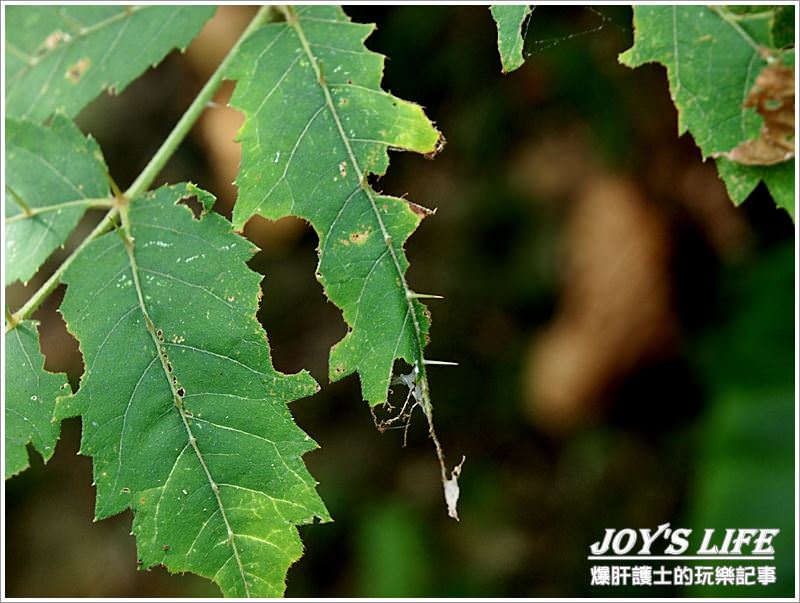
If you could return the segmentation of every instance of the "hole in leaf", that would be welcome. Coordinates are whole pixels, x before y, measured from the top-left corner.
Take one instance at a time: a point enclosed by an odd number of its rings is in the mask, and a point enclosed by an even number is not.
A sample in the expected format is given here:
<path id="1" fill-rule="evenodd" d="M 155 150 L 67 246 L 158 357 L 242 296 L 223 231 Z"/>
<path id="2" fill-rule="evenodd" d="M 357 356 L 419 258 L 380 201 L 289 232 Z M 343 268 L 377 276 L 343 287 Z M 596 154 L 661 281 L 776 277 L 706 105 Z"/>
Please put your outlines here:
<path id="1" fill-rule="evenodd" d="M 181 199 L 178 202 L 179 205 L 183 205 L 187 207 L 192 211 L 193 217 L 196 220 L 200 220 L 205 210 L 202 203 L 198 199 L 196 195 L 188 196 Z"/>

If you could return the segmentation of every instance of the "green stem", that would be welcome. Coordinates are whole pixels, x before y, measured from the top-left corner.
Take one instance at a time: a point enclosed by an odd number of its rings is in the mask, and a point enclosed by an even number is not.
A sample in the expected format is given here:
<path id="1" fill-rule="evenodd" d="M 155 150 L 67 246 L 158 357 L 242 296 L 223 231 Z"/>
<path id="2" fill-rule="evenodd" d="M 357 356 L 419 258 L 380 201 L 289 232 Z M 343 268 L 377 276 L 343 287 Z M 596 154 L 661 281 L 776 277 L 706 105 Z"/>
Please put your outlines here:
<path id="1" fill-rule="evenodd" d="M 58 285 L 63 275 L 72 263 L 91 242 L 111 228 L 114 224 L 114 220 L 119 210 L 118 207 L 113 207 L 81 243 L 64 261 L 48 279 L 19 310 L 6 319 L 6 332 L 10 331 L 18 324 L 29 317 L 41 304 L 44 300 Z"/>
<path id="2" fill-rule="evenodd" d="M 229 64 L 243 42 L 250 34 L 268 20 L 272 13 L 272 6 L 262 6 L 225 58 L 215 71 L 144 169 L 125 193 L 126 198 L 135 198 L 147 190 L 181 143 L 212 99 L 223 80 Z"/>
<path id="3" fill-rule="evenodd" d="M 111 208 L 114 204 L 114 199 L 109 197 L 107 198 L 83 199 L 61 203 L 49 206 L 28 208 L 22 213 L 10 217 L 5 220 L 5 224 L 10 224 L 42 214 L 63 209 L 75 207 L 98 208 Z"/>

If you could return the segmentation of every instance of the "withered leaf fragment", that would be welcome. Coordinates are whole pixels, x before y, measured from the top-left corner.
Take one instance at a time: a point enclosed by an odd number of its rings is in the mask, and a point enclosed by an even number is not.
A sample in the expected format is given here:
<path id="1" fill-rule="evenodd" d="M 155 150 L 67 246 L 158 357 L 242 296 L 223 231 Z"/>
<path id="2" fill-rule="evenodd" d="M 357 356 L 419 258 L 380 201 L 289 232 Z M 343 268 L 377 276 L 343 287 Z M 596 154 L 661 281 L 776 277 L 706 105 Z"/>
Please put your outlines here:
<path id="1" fill-rule="evenodd" d="M 773 165 L 791 159 L 794 155 L 795 140 L 794 133 L 795 80 L 793 69 L 782 65 L 768 65 L 760 73 L 743 104 L 744 108 L 754 108 L 763 118 L 764 122 L 759 137 L 742 143 L 729 152 L 719 154 L 731 160 L 746 165 Z"/>

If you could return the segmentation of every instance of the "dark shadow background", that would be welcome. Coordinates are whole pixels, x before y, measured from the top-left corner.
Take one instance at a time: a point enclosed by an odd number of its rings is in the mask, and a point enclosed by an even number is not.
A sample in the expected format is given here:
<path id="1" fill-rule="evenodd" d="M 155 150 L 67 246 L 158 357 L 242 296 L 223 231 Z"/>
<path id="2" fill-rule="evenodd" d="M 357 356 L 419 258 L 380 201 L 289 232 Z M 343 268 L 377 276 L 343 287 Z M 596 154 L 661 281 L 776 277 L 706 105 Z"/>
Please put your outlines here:
<path id="1" fill-rule="evenodd" d="M 291 405 L 298 424 L 323 447 L 305 459 L 336 522 L 300 528 L 307 554 L 288 572 L 288 596 L 654 596 L 727 594 L 712 588 L 591 588 L 587 548 L 609 527 L 748 527 L 781 527 L 776 543 L 777 586 L 734 590 L 735 596 L 791 595 L 794 582 L 794 228 L 788 214 L 776 209 L 762 185 L 740 209 L 731 207 L 711 161 L 704 163 L 690 137 L 677 138 L 676 116 L 662 67 L 624 68 L 615 57 L 632 43 L 630 8 L 537 7 L 525 41 L 529 59 L 519 71 L 501 76 L 492 20 L 486 7 L 347 7 L 353 20 L 379 24 L 367 45 L 388 56 L 383 87 L 397 95 L 421 103 L 449 141 L 436 160 L 394 152 L 390 171 L 375 187 L 438 210 L 408 242 L 413 289 L 445 295 L 429 304 L 434 318 L 428 357 L 459 362 L 457 368 L 433 367 L 430 373 L 439 436 L 452 463 L 465 454 L 459 524 L 447 518 L 433 449 L 422 417 L 414 417 L 405 449 L 401 431 L 377 433 L 355 377 L 325 385 L 328 349 L 345 331 L 339 310 L 327 303 L 314 277 L 316 237 L 300 220 L 252 220 L 245 232 L 261 249 L 250 266 L 265 275 L 261 319 L 269 334 L 275 366 L 288 373 L 307 367 L 324 386 L 320 394 Z M 129 513 L 94 525 L 90 459 L 77 456 L 80 422 L 66 421 L 56 454 L 46 468 L 35 454 L 32 469 L 6 483 L 6 594 L 10 596 L 215 596 L 215 586 L 194 576 L 170 576 L 162 569 L 138 573 Z M 123 188 L 134 179 L 248 20 L 253 8 L 228 6 L 221 10 L 185 56 L 175 53 L 116 97 L 102 97 L 85 110 L 78 123 L 100 141 L 113 175 Z M 223 106 L 209 110 L 162 175 L 161 181 L 191 180 L 219 195 L 217 210 L 229 215 L 238 156 L 231 139 L 241 118 Z M 56 310 L 62 290 L 37 312 L 49 370 L 67 370 L 74 388 L 83 370 L 80 357 Z M 7 301 L 15 309 L 64 255 L 59 251 L 29 288 L 11 287 Z M 81 226 L 84 233 L 98 217 L 92 214 Z"/>

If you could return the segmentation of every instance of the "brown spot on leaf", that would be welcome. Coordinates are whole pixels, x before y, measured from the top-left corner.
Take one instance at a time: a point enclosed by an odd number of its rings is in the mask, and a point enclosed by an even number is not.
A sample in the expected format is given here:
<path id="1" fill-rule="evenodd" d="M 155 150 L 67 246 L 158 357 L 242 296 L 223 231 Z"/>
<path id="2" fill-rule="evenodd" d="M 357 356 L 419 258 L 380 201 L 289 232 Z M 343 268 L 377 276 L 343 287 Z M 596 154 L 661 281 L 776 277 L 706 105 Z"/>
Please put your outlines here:
<path id="1" fill-rule="evenodd" d="M 84 57 L 68 68 L 65 74 L 65 78 L 73 84 L 77 84 L 85 73 L 89 68 L 91 64 L 91 59 Z"/>
<path id="2" fill-rule="evenodd" d="M 742 143 L 729 152 L 719 154 L 735 162 L 747 165 L 771 165 L 785 161 L 794 157 L 795 140 L 794 135 L 795 78 L 793 69 L 782 65 L 769 65 L 761 71 L 743 104 L 744 108 L 754 108 L 763 118 L 764 122 L 759 137 Z"/>
<path id="3" fill-rule="evenodd" d="M 363 230 L 365 231 L 351 233 L 349 237 L 350 242 L 357 245 L 363 245 L 368 238 L 370 234 L 370 230 Z"/>

